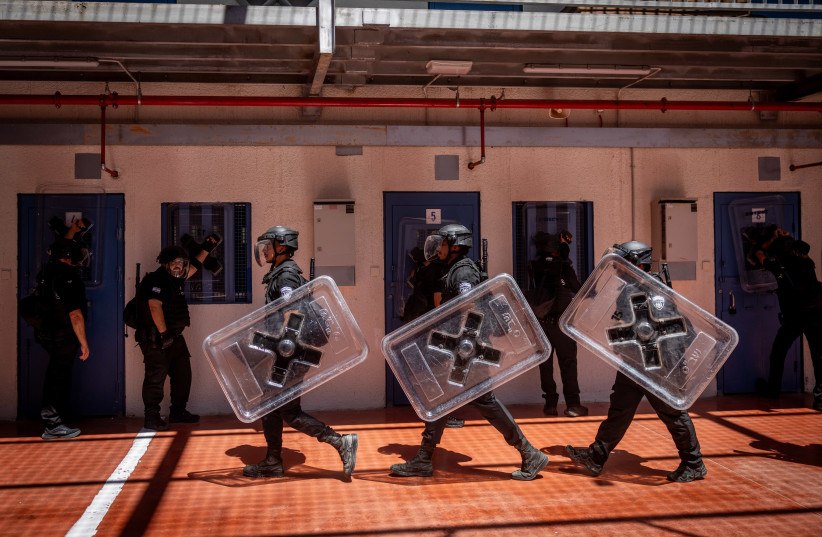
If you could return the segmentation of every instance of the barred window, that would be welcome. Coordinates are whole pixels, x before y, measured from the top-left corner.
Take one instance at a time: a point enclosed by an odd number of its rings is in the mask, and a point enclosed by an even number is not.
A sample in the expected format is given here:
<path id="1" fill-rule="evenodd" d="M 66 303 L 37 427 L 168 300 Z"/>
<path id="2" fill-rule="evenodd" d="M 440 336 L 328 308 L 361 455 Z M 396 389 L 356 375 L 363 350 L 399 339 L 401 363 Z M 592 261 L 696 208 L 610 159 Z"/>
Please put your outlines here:
<path id="1" fill-rule="evenodd" d="M 184 203 L 162 203 L 162 246 L 176 245 L 185 246 L 182 242 L 189 237 L 200 244 L 209 234 L 216 233 L 222 238 L 222 243 L 208 256 L 214 258 L 186 282 L 185 292 L 189 304 L 210 304 L 250 303 L 252 299 L 250 282 L 251 276 L 251 248 L 249 234 L 251 204 L 242 202 L 232 203 L 205 203 L 188 202 Z"/>

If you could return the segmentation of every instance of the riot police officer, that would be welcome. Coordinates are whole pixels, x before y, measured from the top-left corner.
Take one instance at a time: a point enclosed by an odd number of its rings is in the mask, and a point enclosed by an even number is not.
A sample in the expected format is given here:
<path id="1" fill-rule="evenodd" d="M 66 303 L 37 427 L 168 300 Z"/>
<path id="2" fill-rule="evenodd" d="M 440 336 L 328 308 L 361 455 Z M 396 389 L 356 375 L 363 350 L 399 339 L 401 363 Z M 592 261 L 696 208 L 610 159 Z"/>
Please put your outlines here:
<path id="1" fill-rule="evenodd" d="M 677 448 L 681 462 L 677 469 L 667 474 L 667 480 L 677 482 L 687 482 L 703 478 L 707 473 L 693 423 L 687 411 L 674 409 L 620 372 L 616 376 L 606 420 L 601 423 L 594 441 L 588 448 L 566 446 L 566 450 L 573 461 L 584 466 L 596 476 L 600 473 L 605 462 L 626 433 L 629 427 L 643 396 L 645 396 L 659 417 L 666 426 Z M 650 272 L 652 260 L 652 248 L 639 241 L 631 241 L 613 246 L 613 252 L 639 267 L 646 272 Z M 657 272 L 656 277 L 663 280 Z"/>
<path id="2" fill-rule="evenodd" d="M 41 437 L 46 440 L 74 438 L 80 434 L 80 429 L 69 426 L 65 421 L 69 416 L 73 362 L 80 350 L 79 359 L 85 361 L 90 354 L 85 327 L 88 312 L 85 290 L 80 268 L 88 264 L 88 252 L 80 242 L 61 236 L 50 246 L 50 259 L 37 277 L 39 294 L 51 304 L 51 313 L 40 328 L 35 330 L 35 339 L 50 356 L 44 380 L 41 413 L 44 429 Z"/>
<path id="3" fill-rule="evenodd" d="M 171 401 L 169 423 L 197 423 L 200 415 L 190 413 L 186 408 L 190 392 L 192 377 L 189 352 L 183 334 L 185 327 L 190 326 L 190 316 L 184 290 L 184 282 L 197 271 L 208 254 L 218 244 L 214 241 L 205 241 L 202 250 L 191 260 L 186 250 L 179 246 L 173 245 L 162 249 L 157 258 L 160 267 L 145 276 L 140 283 L 137 293 L 138 315 L 136 337 L 144 357 L 145 373 L 142 389 L 145 417 L 143 426 L 147 429 L 160 431 L 168 429 L 169 425 L 160 415 L 160 405 L 163 399 L 165 379 L 170 377 L 170 397 Z"/>
<path id="4" fill-rule="evenodd" d="M 581 286 L 569 258 L 570 233 L 564 230 L 558 237 L 542 232 L 537 233 L 534 238 L 537 255 L 530 265 L 534 284 L 545 289 L 545 296 L 552 298 L 552 305 L 546 314 L 538 319 L 541 327 L 552 345 L 552 352 L 548 360 L 539 364 L 540 382 L 545 402 L 542 412 L 549 416 L 557 416 L 558 391 L 554 376 L 554 355 L 556 355 L 561 377 L 566 407 L 563 414 L 570 417 L 588 416 L 588 409 L 581 405 L 577 369 L 577 346 L 574 340 L 561 331 L 558 321 Z"/>
<path id="5" fill-rule="evenodd" d="M 769 376 L 767 380 L 762 379 L 757 382 L 757 391 L 769 398 L 778 398 L 781 390 L 785 359 L 792 344 L 804 334 L 810 350 L 815 379 L 812 408 L 816 410 L 822 410 L 822 286 L 817 278 L 814 261 L 808 256 L 811 247 L 806 242 L 794 239 L 788 231 L 773 226 L 769 236 L 754 251 L 755 258 L 764 268 L 774 274 L 777 282 L 776 292 L 780 308 L 779 321 L 780 325 L 774 338 L 769 358 Z"/>
<path id="6" fill-rule="evenodd" d="M 433 259 L 436 255 L 447 267 L 447 272 L 442 280 L 442 303 L 469 291 L 483 280 L 481 272 L 474 261 L 466 256 L 472 245 L 472 232 L 461 224 L 449 224 L 441 228 L 427 239 L 424 249 L 426 258 Z M 505 406 L 499 402 L 492 391 L 477 398 L 469 403 L 476 407 L 482 416 L 502 434 L 507 443 L 520 451 L 522 459 L 521 468 L 511 474 L 514 480 L 533 480 L 548 463 L 548 457 L 529 443 Z M 391 465 L 391 474 L 403 477 L 416 476 L 429 477 L 433 475 L 432 455 L 436 446 L 440 443 L 448 418 L 444 417 L 432 422 L 426 422 L 422 437 L 421 446 L 417 455 L 408 462 Z"/>
<path id="7" fill-rule="evenodd" d="M 266 458 L 256 464 L 244 466 L 243 475 L 250 477 L 283 477 L 284 470 L 281 456 L 284 424 L 332 446 L 339 452 L 343 465 L 343 471 L 346 476 L 350 476 L 355 468 L 358 439 L 357 434 L 340 435 L 335 430 L 303 411 L 299 397 L 261 417 L 262 426 L 267 445 Z M 266 303 L 291 295 L 293 291 L 307 282 L 296 262 L 292 259 L 298 247 L 298 232 L 285 226 L 274 226 L 261 235 L 257 240 L 254 253 L 257 264 L 263 266 L 267 263 L 271 265 L 269 272 L 263 277 L 263 283 L 266 287 Z"/>

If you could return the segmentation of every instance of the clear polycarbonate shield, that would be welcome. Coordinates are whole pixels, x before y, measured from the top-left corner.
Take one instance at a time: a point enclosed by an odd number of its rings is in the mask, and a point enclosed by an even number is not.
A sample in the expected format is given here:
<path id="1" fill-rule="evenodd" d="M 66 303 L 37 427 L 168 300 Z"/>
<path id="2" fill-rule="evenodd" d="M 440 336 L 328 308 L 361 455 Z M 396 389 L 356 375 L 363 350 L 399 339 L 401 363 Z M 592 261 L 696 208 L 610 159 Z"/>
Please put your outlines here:
<path id="1" fill-rule="evenodd" d="M 789 221 L 784 213 L 787 203 L 783 197 L 775 195 L 735 200 L 729 204 L 730 227 L 741 287 L 747 292 L 752 293 L 768 292 L 777 288 L 777 282 L 772 273 L 766 270 L 755 256 L 757 250 L 772 238 L 775 228 L 790 229 Z"/>
<path id="2" fill-rule="evenodd" d="M 738 343 L 738 335 L 734 329 L 665 285 L 655 277 L 642 271 L 619 256 L 611 254 L 604 256 L 559 320 L 561 329 L 580 344 L 673 407 L 679 409 L 689 408 L 703 391 Z"/>
<path id="3" fill-rule="evenodd" d="M 432 234 L 427 237 L 424 246 L 424 253 L 425 259 L 430 261 L 435 259 L 439 256 L 439 251 L 445 238 L 440 235 Z"/>
<path id="4" fill-rule="evenodd" d="M 508 274 L 501 274 L 483 283 L 384 337 L 382 341 L 382 350 L 399 383 L 419 417 L 425 421 L 435 421 L 549 358 L 551 347 L 515 281 Z"/>
<path id="5" fill-rule="evenodd" d="M 363 361 L 367 357 L 368 347 L 362 333 L 333 280 L 326 276 L 321 276 L 294 291 L 289 297 L 274 301 L 205 338 L 203 348 L 220 385 L 237 417 L 243 422 L 250 423 L 339 375 Z"/>

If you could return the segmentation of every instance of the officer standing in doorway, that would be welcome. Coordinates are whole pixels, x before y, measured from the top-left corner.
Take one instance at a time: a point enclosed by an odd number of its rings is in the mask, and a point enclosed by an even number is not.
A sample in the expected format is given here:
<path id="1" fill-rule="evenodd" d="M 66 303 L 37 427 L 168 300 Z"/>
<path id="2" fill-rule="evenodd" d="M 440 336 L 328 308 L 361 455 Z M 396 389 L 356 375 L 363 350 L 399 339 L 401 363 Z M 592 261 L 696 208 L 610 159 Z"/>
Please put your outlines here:
<path id="1" fill-rule="evenodd" d="M 168 246 L 159 253 L 157 260 L 161 266 L 141 280 L 137 293 L 138 325 L 136 331 L 136 339 L 144 356 L 145 374 L 142 389 L 145 416 L 144 425 L 146 429 L 161 431 L 169 429 L 169 423 L 196 423 L 200 417 L 189 412 L 186 407 L 189 399 L 192 377 L 189 352 L 183 333 L 184 329 L 190 325 L 190 315 L 184 291 L 184 282 L 198 271 L 208 254 L 222 241 L 215 234 L 206 238 L 199 253 L 191 260 L 186 250 L 176 245 Z M 166 376 L 170 379 L 170 407 L 169 422 L 162 418 L 160 411 Z"/>
<path id="2" fill-rule="evenodd" d="M 768 381 L 759 380 L 757 390 L 766 397 L 776 399 L 780 396 L 786 356 L 792 344 L 804 334 L 810 350 L 815 379 L 812 408 L 822 411 L 822 286 L 816 276 L 815 264 L 809 256 L 810 245 L 804 241 L 796 240 L 785 230 L 773 226 L 764 242 L 754 252 L 757 261 L 767 270 L 774 274 L 777 282 L 776 292 L 780 308 L 779 319 L 780 325 L 773 341 L 769 359 L 770 368 Z"/>
<path id="3" fill-rule="evenodd" d="M 545 316 L 537 320 L 552 345 L 552 352 L 548 360 L 539 365 L 540 381 L 545 401 L 543 412 L 549 416 L 558 416 L 557 405 L 559 397 L 554 376 L 554 355 L 556 355 L 559 367 L 566 407 L 563 414 L 570 417 L 588 416 L 588 409 L 581 405 L 577 368 L 577 343 L 559 328 L 558 321 L 581 286 L 570 260 L 569 255 L 570 233 L 564 230 L 559 237 L 543 232 L 537 233 L 534 238 L 537 254 L 531 265 L 535 285 L 545 288 L 545 294 L 553 299 L 552 306 Z"/>
<path id="4" fill-rule="evenodd" d="M 435 255 L 447 266 L 447 272 L 443 278 L 442 293 L 442 303 L 469 291 L 483 280 L 481 272 L 474 261 L 466 256 L 472 245 L 472 232 L 461 224 L 449 224 L 441 228 L 426 241 L 425 254 L 427 259 L 433 259 Z M 548 463 L 548 457 L 529 443 L 509 412 L 503 404 L 496 399 L 495 394 L 491 391 L 473 400 L 470 404 L 477 408 L 483 417 L 501 433 L 507 443 L 519 450 L 522 458 L 521 468 L 511 474 L 513 479 L 526 481 L 534 479 Z M 391 465 L 391 474 L 403 477 L 417 476 L 428 477 L 433 475 L 432 457 L 434 450 L 441 440 L 449 417 L 443 417 L 437 420 L 425 423 L 421 446 L 417 455 L 408 462 Z"/>
<path id="5" fill-rule="evenodd" d="M 282 456 L 283 432 L 284 424 L 333 447 L 338 451 L 342 461 L 344 475 L 350 476 L 355 468 L 358 443 L 358 434 L 341 435 L 325 424 L 303 411 L 299 397 L 261 417 L 262 426 L 267 445 L 267 451 L 265 459 L 256 464 L 243 467 L 243 474 L 248 477 L 284 477 L 284 470 Z M 257 239 L 255 247 L 255 258 L 258 265 L 271 264 L 270 271 L 263 277 L 263 283 L 266 287 L 266 303 L 288 296 L 308 281 L 302 276 L 302 270 L 292 258 L 298 247 L 298 232 L 285 226 L 276 226 L 269 229 Z"/>
<path id="6" fill-rule="evenodd" d="M 707 473 L 693 423 L 687 411 L 673 408 L 619 371 L 616 377 L 606 420 L 601 423 L 593 443 L 586 448 L 566 446 L 566 450 L 573 461 L 589 469 L 595 476 L 599 475 L 606 460 L 627 432 L 643 396 L 647 397 L 649 402 L 670 433 L 675 444 L 681 461 L 677 469 L 667 474 L 667 480 L 675 482 L 688 482 L 703 478 Z M 614 252 L 646 272 L 650 272 L 652 260 L 652 248 L 639 241 L 631 241 L 614 246 Z M 658 273 L 653 275 L 665 283 Z"/>
<path id="7" fill-rule="evenodd" d="M 73 365 L 75 356 L 84 361 L 89 357 L 90 351 L 86 335 L 85 324 L 88 315 L 85 288 L 80 268 L 88 265 L 89 258 L 88 251 L 80 242 L 60 236 L 50 247 L 50 259 L 37 276 L 39 294 L 51 307 L 51 312 L 40 329 L 35 329 L 35 339 L 50 356 L 44 380 L 41 414 L 45 429 L 41 436 L 45 440 L 74 438 L 81 433 L 80 429 L 69 426 L 66 422 L 71 412 L 70 403 Z"/>

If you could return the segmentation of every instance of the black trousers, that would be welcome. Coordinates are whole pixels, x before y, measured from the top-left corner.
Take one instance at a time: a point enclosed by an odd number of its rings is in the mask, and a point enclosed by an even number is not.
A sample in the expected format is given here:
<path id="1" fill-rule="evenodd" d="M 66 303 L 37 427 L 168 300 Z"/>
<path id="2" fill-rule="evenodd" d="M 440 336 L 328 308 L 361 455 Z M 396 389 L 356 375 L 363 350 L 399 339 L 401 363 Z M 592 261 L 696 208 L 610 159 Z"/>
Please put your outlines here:
<path id="1" fill-rule="evenodd" d="M 497 400 L 493 392 L 489 392 L 468 403 L 479 410 L 480 414 L 501 433 L 508 444 L 521 450 L 526 441 L 522 432 L 505 406 Z M 431 453 L 441 440 L 447 423 L 448 417 L 446 416 L 435 421 L 425 423 L 425 428 L 422 434 L 422 448 Z"/>
<path id="2" fill-rule="evenodd" d="M 539 321 L 541 326 L 553 348 L 552 353 L 548 360 L 539 365 L 541 387 L 547 404 L 551 406 L 556 406 L 559 398 L 557 387 L 554 377 L 554 354 L 557 358 L 566 406 L 576 406 L 580 404 L 580 390 L 578 381 L 577 360 L 577 345 L 575 341 L 564 333 L 560 328 L 557 321 L 553 316 L 548 319 Z"/>
<path id="3" fill-rule="evenodd" d="M 682 463 L 693 468 L 702 461 L 700 447 L 692 421 L 687 411 L 674 409 L 657 397 L 653 395 L 623 374 L 618 372 L 610 399 L 610 406 L 606 420 L 600 424 L 595 440 L 590 446 L 593 453 L 592 458 L 599 464 L 604 464 L 610 454 L 624 436 L 630 425 L 643 396 L 647 397 L 650 403 L 667 428 L 676 446 Z"/>
<path id="4" fill-rule="evenodd" d="M 164 394 L 164 384 L 167 376 L 170 380 L 171 413 L 178 413 L 185 410 L 189 397 L 192 379 L 190 356 L 184 337 L 180 335 L 175 338 L 172 345 L 164 350 L 150 343 L 141 343 L 140 347 L 144 357 L 145 373 L 142 389 L 142 396 L 146 415 L 159 414 Z"/>
<path id="5" fill-rule="evenodd" d="M 341 436 L 324 423 L 302 411 L 300 397 L 292 401 L 265 415 L 261 419 L 264 436 L 270 453 L 274 452 L 278 457 L 282 449 L 284 424 L 287 424 L 296 430 L 309 436 L 317 438 L 320 443 Z"/>
<path id="6" fill-rule="evenodd" d="M 815 378 L 815 385 L 813 391 L 814 400 L 822 403 L 822 310 L 808 315 L 804 318 L 785 318 L 774 339 L 770 355 L 770 367 L 768 385 L 769 392 L 775 395 L 779 394 L 781 390 L 785 359 L 790 348 L 795 340 L 804 334 L 807 339 L 811 355 Z"/>
<path id="7" fill-rule="evenodd" d="M 61 341 L 47 341 L 43 340 L 39 342 L 49 355 L 49 360 L 45 375 L 43 389 L 41 409 L 41 417 L 46 428 L 52 428 L 64 423 L 64 420 L 70 419 L 71 411 L 70 402 L 73 366 L 79 347 L 79 343 L 76 339 L 72 338 Z"/>

